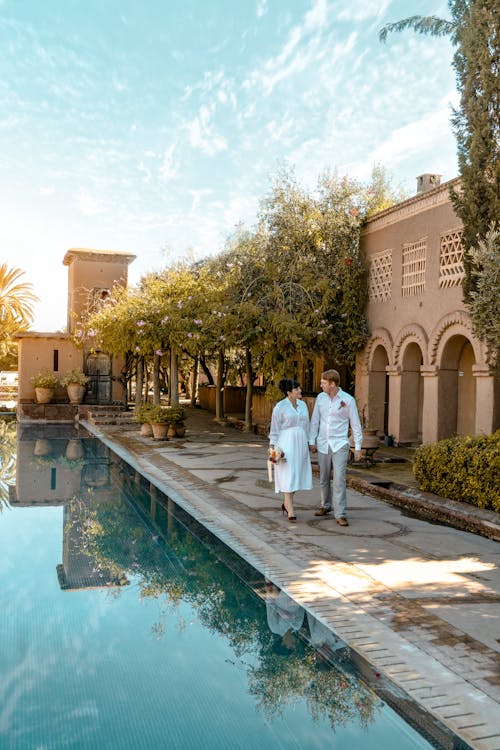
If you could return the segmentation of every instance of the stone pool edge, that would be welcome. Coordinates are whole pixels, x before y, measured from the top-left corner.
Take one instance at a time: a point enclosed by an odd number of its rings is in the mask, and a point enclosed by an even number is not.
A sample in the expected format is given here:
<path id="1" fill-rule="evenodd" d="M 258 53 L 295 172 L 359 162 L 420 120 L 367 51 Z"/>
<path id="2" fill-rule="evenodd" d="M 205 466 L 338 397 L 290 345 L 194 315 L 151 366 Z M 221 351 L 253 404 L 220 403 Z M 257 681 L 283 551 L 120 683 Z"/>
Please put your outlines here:
<path id="1" fill-rule="evenodd" d="M 129 448 L 121 443 L 122 435 L 111 427 L 104 429 L 82 422 L 83 426 L 211 532 L 235 552 L 293 598 L 317 619 L 329 628 L 369 665 L 375 676 L 385 677 L 414 703 L 470 746 L 478 750 L 492 750 L 499 747 L 498 727 L 495 723 L 498 707 L 497 703 L 484 693 L 369 613 L 358 601 L 354 602 L 338 588 L 334 587 L 310 567 L 311 545 L 302 545 L 308 553 L 305 558 L 298 542 L 289 536 L 289 529 L 257 515 L 253 510 L 236 501 L 228 502 L 227 494 L 199 479 L 156 450 L 137 441 L 137 452 L 130 445 L 130 435 L 126 435 Z M 286 549 L 286 556 L 278 547 Z"/>

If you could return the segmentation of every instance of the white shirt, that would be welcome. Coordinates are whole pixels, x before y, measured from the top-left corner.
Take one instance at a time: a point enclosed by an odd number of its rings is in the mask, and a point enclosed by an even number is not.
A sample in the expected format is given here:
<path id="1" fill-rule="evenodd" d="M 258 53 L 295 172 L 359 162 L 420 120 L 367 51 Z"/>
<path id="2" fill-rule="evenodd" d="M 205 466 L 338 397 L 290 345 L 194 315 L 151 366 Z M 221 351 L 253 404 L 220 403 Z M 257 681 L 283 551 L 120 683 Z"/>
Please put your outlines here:
<path id="1" fill-rule="evenodd" d="M 310 424 L 309 444 L 316 445 L 319 452 L 328 453 L 329 448 L 334 452 L 349 444 L 348 431 L 350 425 L 354 441 L 354 450 L 361 450 L 362 438 L 362 430 L 356 403 L 354 398 L 339 388 L 335 396 L 331 397 L 324 391 L 317 396 Z"/>

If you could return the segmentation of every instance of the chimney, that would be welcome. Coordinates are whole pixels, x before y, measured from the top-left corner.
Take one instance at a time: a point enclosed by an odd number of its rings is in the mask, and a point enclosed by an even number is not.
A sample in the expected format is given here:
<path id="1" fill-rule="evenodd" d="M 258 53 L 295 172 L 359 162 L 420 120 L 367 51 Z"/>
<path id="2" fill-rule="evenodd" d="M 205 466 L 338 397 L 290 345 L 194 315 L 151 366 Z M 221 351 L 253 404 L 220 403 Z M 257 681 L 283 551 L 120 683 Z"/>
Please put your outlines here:
<path id="1" fill-rule="evenodd" d="M 440 185 L 441 175 L 435 174 L 426 173 L 417 177 L 417 194 L 423 193 L 436 187 Z"/>

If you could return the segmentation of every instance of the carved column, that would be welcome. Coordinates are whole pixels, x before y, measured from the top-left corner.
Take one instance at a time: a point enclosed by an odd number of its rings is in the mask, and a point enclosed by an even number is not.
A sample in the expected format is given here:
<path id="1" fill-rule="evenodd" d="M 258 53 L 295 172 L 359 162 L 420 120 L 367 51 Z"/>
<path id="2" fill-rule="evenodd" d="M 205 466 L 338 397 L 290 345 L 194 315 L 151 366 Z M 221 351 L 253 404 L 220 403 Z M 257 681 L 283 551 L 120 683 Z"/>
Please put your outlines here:
<path id="1" fill-rule="evenodd" d="M 437 442 L 439 433 L 439 414 L 438 405 L 439 379 L 438 377 L 439 369 L 436 365 L 420 366 L 420 372 L 423 379 L 423 403 L 422 426 L 422 443 Z"/>
<path id="2" fill-rule="evenodd" d="M 472 375 L 476 378 L 475 399 L 475 434 L 482 433 L 491 434 L 493 430 L 494 424 L 495 383 L 495 379 L 489 368 L 483 365 L 472 365 Z"/>
<path id="3" fill-rule="evenodd" d="M 401 387 L 402 383 L 401 370 L 400 366 L 387 366 L 386 371 L 389 376 L 389 402 L 388 425 L 388 433 L 393 436 L 395 442 L 398 443 L 400 438 L 401 408 Z"/>

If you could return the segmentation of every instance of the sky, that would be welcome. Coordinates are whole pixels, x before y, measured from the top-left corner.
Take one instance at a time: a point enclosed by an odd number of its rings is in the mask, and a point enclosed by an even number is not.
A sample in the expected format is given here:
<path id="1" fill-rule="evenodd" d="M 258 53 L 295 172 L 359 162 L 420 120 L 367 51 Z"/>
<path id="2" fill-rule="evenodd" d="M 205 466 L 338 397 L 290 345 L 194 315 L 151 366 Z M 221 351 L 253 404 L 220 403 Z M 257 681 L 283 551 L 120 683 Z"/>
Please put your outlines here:
<path id="1" fill-rule="evenodd" d="M 409 32 L 391 35 L 386 45 L 379 42 L 378 31 L 385 23 L 416 14 L 449 17 L 444 0 L 198 0 L 0 0 L 0 262 L 22 270 L 38 297 L 32 331 L 64 330 L 67 316 L 67 268 L 61 263 L 69 248 L 113 249 L 138 256 L 129 269 L 129 282 L 135 285 L 143 274 L 163 268 L 181 257 L 200 258 L 220 251 L 238 223 L 250 229 L 255 225 L 259 207 L 281 165 L 289 165 L 301 185 L 313 191 L 320 175 L 329 170 L 367 181 L 375 164 L 384 165 L 394 185 L 414 195 L 417 175 L 429 172 L 442 175 L 443 182 L 457 176 L 456 145 L 450 125 L 451 107 L 458 103 L 449 40 L 419 36 Z"/>

